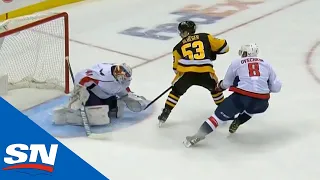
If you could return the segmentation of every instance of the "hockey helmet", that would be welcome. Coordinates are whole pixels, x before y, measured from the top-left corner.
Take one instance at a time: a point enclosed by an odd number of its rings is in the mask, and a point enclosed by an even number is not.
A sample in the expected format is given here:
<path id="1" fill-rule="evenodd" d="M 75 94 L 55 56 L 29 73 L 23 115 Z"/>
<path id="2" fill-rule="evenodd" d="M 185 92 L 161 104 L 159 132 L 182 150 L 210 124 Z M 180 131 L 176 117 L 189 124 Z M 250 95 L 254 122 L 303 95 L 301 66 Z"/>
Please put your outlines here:
<path id="1" fill-rule="evenodd" d="M 242 45 L 239 51 L 239 56 L 244 57 L 255 57 L 257 56 L 259 52 L 259 47 L 254 43 L 250 43 L 252 44 Z"/>
<path id="2" fill-rule="evenodd" d="M 182 21 L 184 22 L 180 22 L 178 26 L 178 29 L 180 33 L 180 37 L 181 36 L 187 32 L 189 34 L 194 34 L 196 30 L 196 24 L 192 21 Z"/>

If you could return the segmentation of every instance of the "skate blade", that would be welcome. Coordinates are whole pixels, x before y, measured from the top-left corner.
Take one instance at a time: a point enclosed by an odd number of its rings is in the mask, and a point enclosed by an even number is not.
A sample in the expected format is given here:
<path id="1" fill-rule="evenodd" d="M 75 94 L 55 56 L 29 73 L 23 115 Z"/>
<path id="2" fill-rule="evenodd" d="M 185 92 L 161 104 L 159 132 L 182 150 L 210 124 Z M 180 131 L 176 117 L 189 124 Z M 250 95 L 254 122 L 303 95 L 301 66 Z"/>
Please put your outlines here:
<path id="1" fill-rule="evenodd" d="M 185 140 L 186 141 L 183 141 L 184 146 L 187 148 L 191 147 L 192 145 L 189 141 Z"/>
<path id="2" fill-rule="evenodd" d="M 105 134 L 99 134 L 91 133 L 91 134 L 87 136 L 87 137 L 91 139 L 102 140 L 106 140 L 107 139 L 107 135 Z"/>
<path id="3" fill-rule="evenodd" d="M 231 134 L 233 134 L 237 131 L 230 131 L 229 129 L 229 133 Z"/>
<path id="4" fill-rule="evenodd" d="M 229 129 L 229 133 L 234 134 L 237 130 L 238 128 L 234 129 Z"/>
<path id="5" fill-rule="evenodd" d="M 163 121 L 159 121 L 158 127 L 161 128 L 164 123 Z"/>

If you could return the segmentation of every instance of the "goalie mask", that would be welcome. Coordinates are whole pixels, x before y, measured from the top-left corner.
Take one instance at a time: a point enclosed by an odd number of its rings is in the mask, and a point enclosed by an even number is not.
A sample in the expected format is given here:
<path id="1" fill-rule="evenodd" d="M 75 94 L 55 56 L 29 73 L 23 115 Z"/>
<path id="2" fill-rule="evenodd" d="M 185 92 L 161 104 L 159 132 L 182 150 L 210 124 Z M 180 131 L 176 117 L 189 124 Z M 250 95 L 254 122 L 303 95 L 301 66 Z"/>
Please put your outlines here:
<path id="1" fill-rule="evenodd" d="M 116 80 L 120 82 L 121 83 L 127 81 L 131 81 L 132 71 L 131 67 L 129 66 L 125 63 L 119 65 L 115 65 L 113 72 L 113 74 Z"/>

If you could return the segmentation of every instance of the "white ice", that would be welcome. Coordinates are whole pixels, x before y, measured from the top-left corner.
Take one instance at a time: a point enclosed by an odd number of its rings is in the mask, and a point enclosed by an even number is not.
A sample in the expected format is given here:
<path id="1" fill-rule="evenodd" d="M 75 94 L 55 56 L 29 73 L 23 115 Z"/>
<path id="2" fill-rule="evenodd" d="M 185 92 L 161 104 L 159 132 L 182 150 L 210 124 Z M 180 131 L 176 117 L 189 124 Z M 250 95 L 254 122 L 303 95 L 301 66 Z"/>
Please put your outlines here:
<path id="1" fill-rule="evenodd" d="M 261 56 L 271 62 L 283 83 L 283 89 L 281 93 L 273 95 L 270 101 L 270 107 L 266 113 L 257 116 L 239 129 L 237 133 L 231 136 L 228 132 L 228 125 L 221 127 L 195 148 L 187 149 L 182 144 L 185 136 L 193 134 L 199 127 L 213 112 L 215 107 L 209 93 L 201 88 L 193 87 L 182 97 L 163 128 L 157 128 L 157 118 L 164 104 L 166 95 L 155 103 L 156 110 L 151 117 L 136 125 L 110 133 L 108 141 L 96 141 L 85 138 L 69 139 L 58 139 L 110 179 L 115 180 L 135 179 L 144 180 L 166 180 L 193 179 L 210 180 L 214 179 L 233 180 L 249 180 L 253 179 L 266 180 L 318 180 L 320 176 L 319 164 L 320 158 L 320 131 L 319 100 L 320 85 L 310 74 L 306 65 L 306 59 L 310 50 L 320 37 L 320 2 L 316 0 L 303 0 L 302 2 L 239 28 L 234 29 L 219 36 L 227 39 L 231 49 L 229 53 L 218 58 L 214 65 L 219 77 L 223 78 L 226 69 L 232 59 L 236 58 L 238 49 L 241 44 L 255 42 L 260 46 Z M 170 41 L 160 41 L 122 35 L 116 33 L 133 26 L 139 26 L 151 28 L 161 23 L 174 22 L 175 16 L 167 14 L 188 4 L 213 5 L 217 1 L 165 0 L 160 1 L 152 0 L 100 0 L 98 1 L 87 1 L 57 9 L 54 11 L 67 11 L 70 16 L 70 33 L 71 39 L 151 59 L 170 52 L 179 39 L 178 35 Z M 131 88 L 137 93 L 152 99 L 168 87 L 174 75 L 172 68 L 172 56 L 168 55 L 133 70 L 134 79 Z M 75 72 L 76 71 L 99 62 L 126 62 L 134 67 L 146 61 L 77 43 L 71 42 L 70 58 Z M 297 1 L 291 0 L 267 0 L 266 2 L 221 20 L 213 25 L 199 26 L 200 31 L 218 33 L 256 18 Z M 314 50 L 310 65 L 319 76 L 320 47 Z M 18 99 L 22 109 L 31 104 Z"/>

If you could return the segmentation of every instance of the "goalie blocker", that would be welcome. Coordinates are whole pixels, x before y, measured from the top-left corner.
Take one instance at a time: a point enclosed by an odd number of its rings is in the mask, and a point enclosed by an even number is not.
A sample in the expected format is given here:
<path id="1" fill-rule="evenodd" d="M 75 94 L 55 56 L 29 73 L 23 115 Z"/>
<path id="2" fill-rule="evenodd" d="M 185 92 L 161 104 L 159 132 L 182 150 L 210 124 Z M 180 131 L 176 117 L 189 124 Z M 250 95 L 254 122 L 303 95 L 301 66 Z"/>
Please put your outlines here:
<path id="1" fill-rule="evenodd" d="M 88 69 L 83 70 L 75 75 L 75 87 L 69 99 L 68 107 L 62 107 L 54 110 L 53 117 L 54 124 L 61 125 L 69 124 L 72 125 L 82 125 L 83 123 L 79 109 L 84 105 L 87 116 L 90 125 L 106 125 L 110 123 L 110 118 L 120 118 L 123 116 L 125 105 L 130 110 L 134 112 L 140 112 L 145 108 L 148 102 L 144 97 L 136 95 L 132 92 L 130 90 L 129 86 L 131 81 L 132 71 L 128 65 L 124 64 L 119 65 L 102 63 L 104 64 L 98 64 Z"/>

